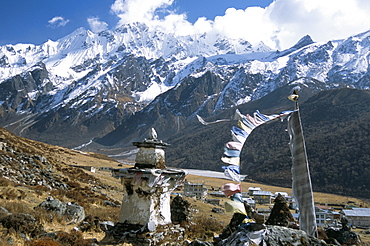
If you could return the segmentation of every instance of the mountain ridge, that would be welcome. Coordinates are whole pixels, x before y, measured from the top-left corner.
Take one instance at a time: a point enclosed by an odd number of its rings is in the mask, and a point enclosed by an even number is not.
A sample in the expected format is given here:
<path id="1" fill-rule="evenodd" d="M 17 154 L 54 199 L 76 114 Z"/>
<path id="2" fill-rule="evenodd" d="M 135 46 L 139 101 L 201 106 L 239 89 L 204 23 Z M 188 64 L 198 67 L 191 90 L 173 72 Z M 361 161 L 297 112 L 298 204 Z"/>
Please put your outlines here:
<path id="1" fill-rule="evenodd" d="M 288 84 L 298 81 L 302 87 L 311 86 L 313 91 L 347 87 L 363 89 L 369 88 L 368 63 L 364 62 L 369 51 L 369 32 L 356 35 L 343 40 L 324 43 L 314 43 L 310 36 L 305 36 L 291 48 L 284 51 L 274 51 L 261 44 L 253 47 L 247 40 L 231 40 L 221 36 L 174 36 L 151 30 L 141 23 L 133 23 L 113 30 L 96 33 L 80 29 L 57 41 L 48 41 L 40 46 L 21 44 L 0 46 L 0 90 L 0 124 L 19 135 L 46 142 L 72 148 L 83 145 L 87 148 L 96 146 L 86 143 L 101 144 L 114 147 L 115 143 L 127 146 L 134 138 L 143 139 L 146 131 L 152 127 L 158 128 L 159 133 L 167 137 L 180 131 L 198 114 L 204 117 L 216 115 L 229 108 L 256 100 Z M 123 129 L 129 129 L 128 136 Z"/>
<path id="2" fill-rule="evenodd" d="M 370 105 L 370 92 L 356 89 L 343 88 L 339 89 L 322 91 L 300 101 L 301 118 L 306 145 L 313 187 L 314 191 L 328 192 L 336 194 L 343 194 L 366 198 L 370 193 L 370 186 L 366 180 L 370 170 L 368 152 L 370 136 L 369 119 L 370 115 L 367 109 Z M 277 122 L 257 127 L 248 138 L 241 153 L 241 173 L 251 180 L 262 183 L 287 187 L 291 187 L 291 155 L 288 145 L 289 137 L 286 131 L 287 121 Z M 230 128 L 237 123 L 230 121 L 204 126 L 198 122 L 188 126 L 187 134 L 178 134 L 169 139 L 171 146 L 167 151 L 168 155 L 168 162 L 177 167 L 184 168 L 200 168 L 221 171 L 224 164 L 221 160 L 224 145 L 231 139 Z M 251 113 L 258 109 L 263 113 L 269 114 L 277 113 L 281 110 L 289 110 L 294 109 L 294 104 L 286 98 L 286 105 L 276 105 L 274 112 L 272 106 L 268 111 L 262 106 L 272 104 L 271 98 L 266 97 L 256 101 L 251 105 L 242 105 L 237 108 L 244 114 Z M 229 109 L 222 117 L 231 119 L 234 109 Z M 279 97 L 283 97 L 285 93 L 281 93 Z"/>

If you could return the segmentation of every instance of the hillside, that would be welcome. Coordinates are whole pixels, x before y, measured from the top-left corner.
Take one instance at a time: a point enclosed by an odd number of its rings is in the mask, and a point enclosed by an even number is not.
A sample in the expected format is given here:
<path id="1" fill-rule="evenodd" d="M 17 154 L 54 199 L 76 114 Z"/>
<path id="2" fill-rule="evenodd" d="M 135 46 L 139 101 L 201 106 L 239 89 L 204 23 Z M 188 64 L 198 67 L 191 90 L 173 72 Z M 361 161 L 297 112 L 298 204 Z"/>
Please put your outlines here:
<path id="1" fill-rule="evenodd" d="M 95 242 L 102 240 L 105 234 L 98 225 L 99 222 L 108 221 L 118 222 L 118 218 L 123 191 L 119 180 L 113 178 L 110 172 L 100 171 L 94 173 L 71 166 L 114 167 L 120 164 L 102 155 L 91 153 L 85 153 L 46 144 L 18 137 L 0 127 L 0 201 L 1 205 L 0 216 L 0 222 L 3 223 L 4 213 L 4 208 L 14 215 L 12 224 L 21 223 L 23 227 L 16 229 L 27 231 L 26 236 L 30 242 L 26 245 L 96 245 Z M 213 235 L 219 233 L 230 220 L 232 215 L 228 213 L 220 214 L 212 212 L 215 206 L 190 198 L 188 200 L 196 212 L 192 222 L 186 229 L 187 239 L 202 238 L 212 241 Z M 86 219 L 81 223 L 73 223 L 66 221 L 63 217 L 41 212 L 34 208 L 51 196 L 63 202 L 81 205 L 85 209 Z M 0 245 L 24 245 L 25 237 L 0 225 Z M 320 193 L 315 193 L 315 202 L 319 204 L 330 203 L 344 206 L 349 201 L 349 197 Z M 218 188 L 227 181 L 219 179 L 188 175 L 187 180 L 191 182 L 204 183 L 208 189 Z M 275 192 L 279 191 L 291 193 L 291 189 L 246 182 L 242 182 L 242 190 L 246 190 L 251 186 L 259 186 L 264 190 Z M 41 226 L 48 233 L 48 237 L 38 237 L 32 234 L 35 224 Z M 351 198 L 351 203 L 358 206 L 369 206 L 369 204 L 361 200 Z M 221 205 L 217 207 L 224 210 L 223 203 L 228 198 L 221 198 Z M 20 218 L 34 218 L 34 221 L 21 221 Z"/>
<path id="2" fill-rule="evenodd" d="M 370 95 L 369 91 L 349 89 L 336 89 L 318 93 L 304 101 L 300 105 L 301 115 L 312 179 L 313 190 L 358 197 L 370 197 L 370 185 L 367 181 L 370 173 L 370 157 L 368 153 L 370 146 L 370 114 L 368 110 L 370 106 Z M 289 137 L 286 131 L 287 122 L 285 121 L 260 126 L 249 136 L 244 146 L 241 157 L 241 172 L 252 180 L 273 185 L 291 186 L 291 169 L 290 151 L 288 145 Z M 168 151 L 169 155 L 169 161 L 178 167 L 211 169 L 220 171 L 223 164 L 220 160 L 225 142 L 230 141 L 230 128 L 236 122 L 226 122 L 205 126 L 195 122 L 186 129 L 187 134 L 177 135 L 170 139 L 171 147 Z M 270 99 L 264 98 L 247 107 L 238 107 L 243 114 L 252 113 L 257 109 L 267 114 L 281 112 L 282 108 L 279 104 L 276 112 L 271 109 L 267 110 L 263 107 Z M 228 112 L 230 116 L 235 109 L 232 109 Z M 285 106 L 285 110 L 293 108 Z M 226 114 L 219 118 L 226 118 Z M 279 101 L 279 97 L 275 98 Z"/>
<path id="3" fill-rule="evenodd" d="M 120 189 L 113 185 L 107 184 L 107 180 L 101 180 L 90 173 L 72 166 L 90 166 L 94 163 L 96 167 L 116 167 L 119 163 L 103 155 L 93 153 L 81 152 L 57 146 L 47 144 L 19 137 L 0 127 L 0 173 L 2 182 L 16 185 L 17 186 L 25 186 L 31 189 L 37 189 L 53 191 L 65 191 L 62 193 L 73 195 L 78 189 L 81 195 L 80 198 L 97 197 L 106 199 L 116 203 L 121 202 L 113 195 Z M 96 189 L 90 189 L 93 185 Z"/>

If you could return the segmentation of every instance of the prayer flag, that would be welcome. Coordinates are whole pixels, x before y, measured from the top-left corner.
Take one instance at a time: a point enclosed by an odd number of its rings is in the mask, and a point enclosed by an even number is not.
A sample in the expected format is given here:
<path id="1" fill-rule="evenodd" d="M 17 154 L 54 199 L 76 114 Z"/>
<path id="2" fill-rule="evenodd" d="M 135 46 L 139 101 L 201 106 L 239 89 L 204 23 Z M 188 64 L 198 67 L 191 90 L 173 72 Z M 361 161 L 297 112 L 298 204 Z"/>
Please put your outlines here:
<path id="1" fill-rule="evenodd" d="M 227 143 L 226 142 L 226 146 L 228 149 L 232 149 L 241 151 L 243 146 L 240 142 L 230 141 Z"/>
<path id="2" fill-rule="evenodd" d="M 226 197 L 229 197 L 235 194 L 235 193 L 239 193 L 241 192 L 241 188 L 240 184 L 228 183 L 225 184 L 221 187 Z"/>
<path id="3" fill-rule="evenodd" d="M 240 175 L 240 171 L 239 166 L 235 165 L 230 165 L 226 167 L 224 166 L 223 165 L 224 170 L 224 174 L 227 178 L 232 180 L 236 182 L 241 182 Z"/>
<path id="4" fill-rule="evenodd" d="M 223 156 L 221 159 L 223 162 L 231 165 L 235 165 L 240 166 L 240 157 L 231 157 Z"/>
<path id="5" fill-rule="evenodd" d="M 239 157 L 241 152 L 240 150 L 234 150 L 226 148 L 224 148 L 224 155 L 228 157 Z"/>
<path id="6" fill-rule="evenodd" d="M 299 217 L 300 228 L 305 231 L 308 235 L 313 236 L 317 236 L 317 229 L 313 195 L 307 156 L 301 123 L 300 119 L 299 110 L 297 110 L 291 114 L 288 119 L 288 131 L 290 136 L 290 140 L 289 145 L 291 151 L 292 157 L 292 187 L 293 195 L 297 202 L 300 214 Z"/>

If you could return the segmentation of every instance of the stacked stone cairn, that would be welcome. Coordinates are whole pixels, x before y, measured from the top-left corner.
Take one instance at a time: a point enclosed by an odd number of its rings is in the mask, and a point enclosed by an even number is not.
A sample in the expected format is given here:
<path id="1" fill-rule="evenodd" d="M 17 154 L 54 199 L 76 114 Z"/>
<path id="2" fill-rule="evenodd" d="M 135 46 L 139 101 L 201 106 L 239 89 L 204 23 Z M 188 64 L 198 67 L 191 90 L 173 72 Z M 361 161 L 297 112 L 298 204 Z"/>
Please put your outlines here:
<path id="1" fill-rule="evenodd" d="M 177 225 L 172 224 L 171 217 L 171 194 L 183 181 L 187 174 L 184 170 L 170 169 L 166 167 L 165 158 L 165 148 L 170 145 L 157 139 L 157 134 L 153 128 L 148 138 L 141 142 L 134 142 L 133 145 L 139 148 L 135 161 L 135 166 L 131 168 L 119 169 L 112 170 L 113 176 L 120 179 L 124 189 L 123 199 L 119 218 L 119 222 L 105 231 L 106 236 L 99 244 L 113 244 L 130 243 L 134 245 L 160 245 L 164 242 L 168 245 L 180 245 L 184 240 L 184 229 Z"/>

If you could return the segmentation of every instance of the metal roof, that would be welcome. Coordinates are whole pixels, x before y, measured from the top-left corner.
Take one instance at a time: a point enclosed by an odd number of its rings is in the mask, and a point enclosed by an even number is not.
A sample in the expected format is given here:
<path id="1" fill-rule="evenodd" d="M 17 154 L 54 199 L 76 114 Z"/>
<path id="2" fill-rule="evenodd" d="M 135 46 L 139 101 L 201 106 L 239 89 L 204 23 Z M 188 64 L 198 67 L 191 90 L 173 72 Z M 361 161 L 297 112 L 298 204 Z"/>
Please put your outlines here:
<path id="1" fill-rule="evenodd" d="M 360 217 L 370 217 L 370 208 L 352 208 L 354 209 L 346 210 L 342 210 L 342 211 L 345 216 Z"/>
<path id="2" fill-rule="evenodd" d="M 253 194 L 253 196 L 258 195 L 263 195 L 272 196 L 272 193 L 269 191 L 254 191 Z"/>

